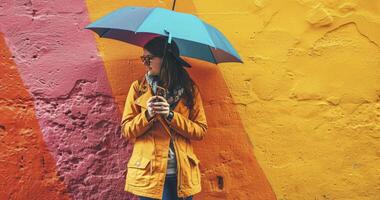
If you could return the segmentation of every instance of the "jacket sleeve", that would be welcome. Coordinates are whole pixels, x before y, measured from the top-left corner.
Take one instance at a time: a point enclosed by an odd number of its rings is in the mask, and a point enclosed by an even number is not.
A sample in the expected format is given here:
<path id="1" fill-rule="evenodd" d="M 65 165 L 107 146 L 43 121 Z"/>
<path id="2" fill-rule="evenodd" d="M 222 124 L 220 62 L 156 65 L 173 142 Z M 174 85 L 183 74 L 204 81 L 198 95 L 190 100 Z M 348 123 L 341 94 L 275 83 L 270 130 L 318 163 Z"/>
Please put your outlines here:
<path id="1" fill-rule="evenodd" d="M 180 134 L 190 139 L 197 140 L 202 140 L 204 137 L 207 131 L 208 126 L 207 123 L 205 112 L 203 106 L 202 99 L 199 91 L 197 87 L 194 94 L 195 100 L 193 109 L 190 113 L 189 118 L 185 117 L 185 116 L 178 112 L 174 112 L 174 115 L 172 119 L 168 124 L 169 126 Z"/>
<path id="2" fill-rule="evenodd" d="M 132 83 L 127 96 L 121 122 L 121 132 L 123 136 L 124 137 L 128 139 L 133 139 L 141 135 L 147 131 L 152 125 L 154 120 L 152 119 L 148 120 L 146 117 L 145 113 L 147 110 L 144 112 L 141 112 L 141 109 L 134 102 L 137 97 L 138 84 L 137 80 L 136 82 Z"/>

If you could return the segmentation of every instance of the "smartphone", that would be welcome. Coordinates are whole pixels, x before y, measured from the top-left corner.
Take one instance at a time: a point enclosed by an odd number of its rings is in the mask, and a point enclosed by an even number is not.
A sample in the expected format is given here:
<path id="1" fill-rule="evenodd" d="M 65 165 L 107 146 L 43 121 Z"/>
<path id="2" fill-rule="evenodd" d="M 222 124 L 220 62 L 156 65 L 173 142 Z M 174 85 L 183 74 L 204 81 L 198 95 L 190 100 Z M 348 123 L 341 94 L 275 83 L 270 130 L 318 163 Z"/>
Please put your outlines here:
<path id="1" fill-rule="evenodd" d="M 164 88 L 165 87 L 157 86 L 156 90 L 156 94 L 157 96 L 161 96 L 165 98 L 166 98 L 166 89 Z M 159 101 L 161 100 L 157 100 L 155 101 Z"/>

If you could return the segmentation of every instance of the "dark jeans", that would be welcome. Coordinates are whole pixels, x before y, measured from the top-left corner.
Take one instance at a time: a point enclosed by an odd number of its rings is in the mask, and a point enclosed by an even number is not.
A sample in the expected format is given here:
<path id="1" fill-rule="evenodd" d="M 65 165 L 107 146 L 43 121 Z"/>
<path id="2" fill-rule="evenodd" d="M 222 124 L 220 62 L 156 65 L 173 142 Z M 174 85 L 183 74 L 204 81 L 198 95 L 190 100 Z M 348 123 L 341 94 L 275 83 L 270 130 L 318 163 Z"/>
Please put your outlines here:
<path id="1" fill-rule="evenodd" d="M 192 196 L 184 198 L 178 198 L 177 193 L 177 177 L 175 176 L 166 176 L 165 182 L 164 184 L 164 188 L 162 200 L 192 200 Z M 142 200 L 154 200 L 154 199 L 146 197 L 141 197 L 140 195 L 139 199 Z"/>

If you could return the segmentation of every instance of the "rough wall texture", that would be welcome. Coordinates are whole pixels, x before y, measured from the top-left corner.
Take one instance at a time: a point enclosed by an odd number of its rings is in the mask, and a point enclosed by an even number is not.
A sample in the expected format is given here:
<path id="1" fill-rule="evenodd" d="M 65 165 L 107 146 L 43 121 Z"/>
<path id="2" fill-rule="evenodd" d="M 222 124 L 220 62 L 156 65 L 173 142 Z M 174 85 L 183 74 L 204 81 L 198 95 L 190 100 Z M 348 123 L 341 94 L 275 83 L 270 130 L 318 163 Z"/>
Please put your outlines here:
<path id="1" fill-rule="evenodd" d="M 202 182 L 203 191 L 196 199 L 261 199 L 265 200 L 334 199 L 376 200 L 380 198 L 380 68 L 380 0 L 282 0 L 195 1 L 177 1 L 176 10 L 197 15 L 225 33 L 244 60 L 244 64 L 222 64 L 218 66 L 190 59 L 193 67 L 189 72 L 200 87 L 210 128 L 204 141 L 195 142 L 195 149 L 201 160 Z M 146 71 L 138 59 L 143 50 L 121 42 L 100 38 L 82 27 L 118 7 L 130 5 L 171 7 L 172 1 L 144 1 L 92 0 L 49 1 L 37 0 L 14 1 L 6 0 L 0 2 L 0 144 L 0 199 L 134 199 L 133 195 L 124 192 L 124 171 L 132 146 L 120 137 L 119 125 L 121 113 L 130 83 Z"/>
<path id="2" fill-rule="evenodd" d="M 98 54 L 93 34 L 82 28 L 89 23 L 86 4 L 82 1 L 32 1 L 2 1 L 0 9 L 0 29 L 10 50 L 10 54 L 3 54 L 1 58 L 13 60 L 16 64 L 11 66 L 6 63 L 1 66 L 5 70 L 12 67 L 17 71 L 31 97 L 28 101 L 21 98 L 19 101 L 35 109 L 35 113 L 31 114 L 39 125 L 39 129 L 33 133 L 43 138 L 46 148 L 39 151 L 50 156 L 53 161 L 59 181 L 65 184 L 67 195 L 74 199 L 126 199 L 131 196 L 123 191 L 124 185 L 123 174 L 131 148 L 127 146 L 127 142 L 120 139 L 119 132 L 120 114 L 111 92 L 102 61 Z M 38 193 L 49 192 L 35 186 L 39 181 L 39 177 L 27 176 L 28 181 L 24 184 L 13 178 L 14 174 L 5 172 L 0 175 L 1 183 L 18 186 L 16 191 L 5 189 L 0 198 L 5 199 L 29 199 L 24 197 L 29 196 L 36 199 L 61 199 L 33 195 Z M 19 145 L 23 144 L 21 139 L 20 144 L 14 144 L 15 148 L 9 145 L 6 157 L 16 163 L 31 159 L 28 155 L 24 157 L 15 155 L 19 150 Z M 29 140 L 30 133 L 24 131 L 20 133 L 16 130 L 6 132 L 10 134 L 19 134 L 22 140 Z M 22 169 L 44 174 L 43 170 L 31 168 L 27 165 Z M 20 171 L 20 166 L 4 166 L 8 170 Z M 0 125 L 5 119 L 7 110 L 1 112 Z M 11 130 L 12 126 L 18 127 L 17 122 L 6 126 L 6 130 Z M 15 115 L 23 115 L 25 111 L 16 109 Z M 8 84 L 1 83 L 1 88 L 9 88 Z M 41 184 L 48 184 L 52 180 L 45 180 Z M 13 100 L 3 94 L 6 101 Z M 23 122 L 23 117 L 13 119 Z M 16 88 L 8 93 L 18 92 Z M 27 195 L 18 197 L 18 193 Z M 28 123 L 25 128 L 32 126 Z"/>
<path id="3" fill-rule="evenodd" d="M 70 199 L 65 194 L 65 185 L 60 182 L 56 173 L 55 167 L 56 162 L 47 148 L 41 134 L 41 130 L 36 117 L 36 110 L 33 104 L 33 99 L 25 88 L 21 79 L 18 73 L 17 68 L 5 43 L 4 36 L 0 33 L 0 98 L 0 150 L 1 154 L 0 159 L 0 199 Z"/>
<path id="4" fill-rule="evenodd" d="M 242 65 L 226 64 L 220 67 L 238 110 L 246 131 L 251 139 L 255 154 L 277 196 L 277 199 L 287 200 L 300 199 L 340 199 L 371 200 L 380 199 L 380 69 L 380 1 L 308 0 L 271 0 L 257 1 L 230 1 L 214 5 L 211 1 L 195 3 L 198 15 L 220 28 L 234 42 L 246 63 Z"/>

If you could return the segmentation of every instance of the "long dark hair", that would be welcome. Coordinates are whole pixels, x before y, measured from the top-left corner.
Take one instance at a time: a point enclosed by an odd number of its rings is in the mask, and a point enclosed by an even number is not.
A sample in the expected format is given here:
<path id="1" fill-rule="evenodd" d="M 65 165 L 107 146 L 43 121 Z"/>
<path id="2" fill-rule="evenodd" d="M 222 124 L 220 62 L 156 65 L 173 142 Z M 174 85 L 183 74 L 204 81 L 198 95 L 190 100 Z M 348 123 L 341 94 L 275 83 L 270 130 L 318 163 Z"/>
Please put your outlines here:
<path id="1" fill-rule="evenodd" d="M 194 103 L 194 90 L 196 86 L 195 82 L 191 78 L 188 73 L 185 69 L 177 60 L 173 55 L 167 51 L 164 57 L 164 53 L 165 45 L 167 42 L 167 37 L 163 36 L 159 36 L 151 40 L 143 46 L 148 51 L 153 55 L 159 57 L 163 59 L 159 75 L 160 80 L 159 85 L 166 88 L 170 91 L 172 91 L 179 86 L 184 88 L 183 98 L 185 99 L 185 103 L 188 108 L 192 110 Z M 172 39 L 170 46 L 177 45 Z M 166 47 L 169 48 L 169 46 Z"/>

